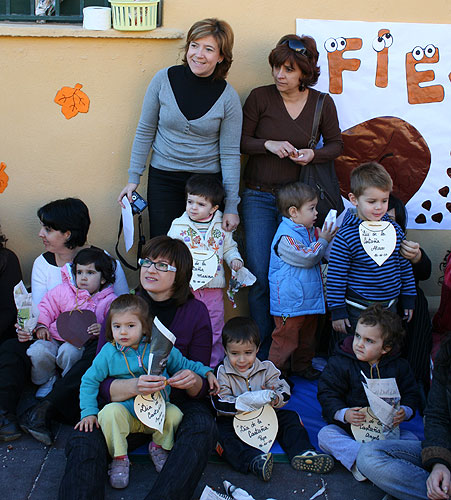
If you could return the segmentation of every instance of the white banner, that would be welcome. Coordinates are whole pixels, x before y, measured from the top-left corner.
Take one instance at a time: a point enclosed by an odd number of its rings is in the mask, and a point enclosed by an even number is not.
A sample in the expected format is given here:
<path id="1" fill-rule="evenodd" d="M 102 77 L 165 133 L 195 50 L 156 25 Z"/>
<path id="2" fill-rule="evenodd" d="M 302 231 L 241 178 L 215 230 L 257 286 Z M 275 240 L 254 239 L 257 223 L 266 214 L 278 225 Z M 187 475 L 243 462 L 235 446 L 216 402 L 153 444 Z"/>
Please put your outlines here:
<path id="1" fill-rule="evenodd" d="M 345 146 L 344 154 L 335 162 L 343 195 L 349 192 L 349 172 L 363 162 L 373 160 L 380 162 L 392 176 L 394 183 L 394 194 L 403 200 L 408 210 L 408 227 L 418 229 L 451 229 L 451 198 L 449 194 L 451 178 L 451 60 L 451 25 L 381 22 L 314 20 L 296 19 L 297 35 L 311 35 L 316 41 L 320 55 L 321 74 L 316 89 L 330 93 L 337 107 Z"/>

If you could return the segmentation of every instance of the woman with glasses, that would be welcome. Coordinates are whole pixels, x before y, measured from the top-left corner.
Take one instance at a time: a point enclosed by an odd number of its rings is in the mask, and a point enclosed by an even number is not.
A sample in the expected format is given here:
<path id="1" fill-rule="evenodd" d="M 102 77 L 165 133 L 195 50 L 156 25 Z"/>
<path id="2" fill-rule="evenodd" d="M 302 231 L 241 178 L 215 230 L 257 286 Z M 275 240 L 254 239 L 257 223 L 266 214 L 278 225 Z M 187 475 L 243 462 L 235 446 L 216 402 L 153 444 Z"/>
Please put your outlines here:
<path id="1" fill-rule="evenodd" d="M 210 361 L 212 336 L 210 320 L 206 306 L 192 296 L 189 286 L 192 270 L 192 258 L 189 250 L 182 241 L 165 236 L 159 236 L 150 240 L 143 250 L 140 275 L 140 287 L 138 294 L 147 302 L 152 316 L 156 316 L 176 337 L 175 345 L 186 358 L 208 365 Z M 186 500 L 191 498 L 216 442 L 216 425 L 207 401 L 208 384 L 191 370 L 182 370 L 171 378 L 171 402 L 178 406 L 184 415 L 177 432 L 174 446 L 166 462 L 145 499 Z M 92 432 L 73 431 L 66 447 L 67 464 L 59 493 L 59 499 L 89 500 L 103 499 L 105 492 L 103 486 L 106 476 L 108 455 L 105 440 L 99 429 L 94 428 Z M 105 401 L 123 401 L 140 394 L 146 395 L 162 388 L 161 376 L 146 375 L 135 379 L 108 379 L 101 384 L 100 393 Z M 100 338 L 98 350 L 106 340 Z"/>
<path id="2" fill-rule="evenodd" d="M 314 150 L 308 147 L 311 138 L 316 105 L 320 93 L 312 88 L 317 82 L 320 72 L 318 65 L 318 53 L 315 40 L 307 36 L 287 35 L 282 37 L 269 56 L 274 84 L 253 89 L 243 106 L 243 126 L 241 142 L 241 152 L 249 156 L 244 175 L 246 188 L 242 195 L 242 214 L 244 219 L 247 265 L 258 281 L 249 289 L 249 304 L 251 315 L 258 324 L 262 340 L 259 355 L 262 359 L 267 358 L 274 324 L 269 313 L 269 298 L 268 273 L 271 243 L 280 220 L 275 201 L 275 193 L 280 186 L 299 180 L 302 166 L 332 160 L 340 154 L 343 146 L 336 109 L 332 98 L 327 94 L 324 100 L 318 134 L 323 138 L 323 147 Z"/>

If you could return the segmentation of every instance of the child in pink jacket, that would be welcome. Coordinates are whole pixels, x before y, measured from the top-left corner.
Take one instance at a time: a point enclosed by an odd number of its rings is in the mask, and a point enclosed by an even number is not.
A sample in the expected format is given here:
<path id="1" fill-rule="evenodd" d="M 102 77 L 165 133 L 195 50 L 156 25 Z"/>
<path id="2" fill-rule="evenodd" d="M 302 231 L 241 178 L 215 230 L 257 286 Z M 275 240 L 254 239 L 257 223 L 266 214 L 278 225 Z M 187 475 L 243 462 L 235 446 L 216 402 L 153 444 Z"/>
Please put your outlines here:
<path id="1" fill-rule="evenodd" d="M 68 264 L 62 268 L 62 283 L 46 293 L 38 306 L 40 314 L 35 332 L 37 339 L 28 349 L 27 353 L 31 360 L 32 366 L 31 374 L 33 383 L 40 385 L 35 397 L 43 398 L 50 392 L 56 379 L 57 365 L 62 371 L 63 377 L 82 356 L 84 347 L 79 348 L 65 341 L 60 335 L 57 328 L 57 320 L 61 313 L 77 310 L 84 311 L 88 310 L 95 313 L 97 321 L 88 327 L 87 332 L 91 335 L 97 336 L 100 332 L 101 324 L 107 315 L 111 303 L 116 297 L 113 291 L 113 284 L 115 280 L 115 274 L 116 262 L 101 249 L 93 247 L 81 250 L 75 257 L 72 265 Z M 72 280 L 72 272 L 75 279 L 75 285 Z"/>

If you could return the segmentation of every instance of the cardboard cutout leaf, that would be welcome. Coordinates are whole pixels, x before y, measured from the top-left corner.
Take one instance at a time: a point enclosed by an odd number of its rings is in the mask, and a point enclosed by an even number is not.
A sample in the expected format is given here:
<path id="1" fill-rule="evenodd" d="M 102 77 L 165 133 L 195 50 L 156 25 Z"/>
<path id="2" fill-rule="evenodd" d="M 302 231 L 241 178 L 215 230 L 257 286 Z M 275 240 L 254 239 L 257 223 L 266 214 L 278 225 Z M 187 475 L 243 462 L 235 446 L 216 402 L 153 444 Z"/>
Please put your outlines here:
<path id="1" fill-rule="evenodd" d="M 2 162 L 0 164 L 0 193 L 1 193 L 5 190 L 8 185 L 8 182 L 9 178 L 5 171 L 6 167 L 6 163 Z"/>
<path id="2" fill-rule="evenodd" d="M 69 119 L 75 116 L 80 112 L 83 113 L 87 113 L 89 109 L 90 99 L 85 93 L 81 91 L 82 85 L 77 83 L 74 88 L 68 87 L 64 87 L 59 90 L 54 98 L 54 102 L 63 107 L 61 110 L 66 119 Z"/>

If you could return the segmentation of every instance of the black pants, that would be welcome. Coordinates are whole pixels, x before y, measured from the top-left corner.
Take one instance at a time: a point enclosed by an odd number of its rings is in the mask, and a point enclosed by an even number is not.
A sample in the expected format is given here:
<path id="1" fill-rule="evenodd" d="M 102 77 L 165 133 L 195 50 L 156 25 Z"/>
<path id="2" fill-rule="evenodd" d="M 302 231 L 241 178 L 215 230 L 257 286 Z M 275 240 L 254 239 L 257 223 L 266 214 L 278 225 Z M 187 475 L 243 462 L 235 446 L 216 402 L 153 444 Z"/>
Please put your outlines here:
<path id="1" fill-rule="evenodd" d="M 218 417 L 217 423 L 219 434 L 219 441 L 224 451 L 223 456 L 233 467 L 236 470 L 243 473 L 247 473 L 252 459 L 262 454 L 261 451 L 241 441 L 236 434 L 233 427 L 233 418 L 229 417 Z M 276 410 L 279 428 L 277 435 L 277 439 L 280 445 L 287 455 L 290 461 L 295 456 L 309 450 L 314 450 L 308 436 L 307 432 L 301 422 L 299 416 L 294 410 Z"/>
<path id="2" fill-rule="evenodd" d="M 167 234 L 173 220 L 184 213 L 186 206 L 185 186 L 187 181 L 193 174 L 192 172 L 169 172 L 150 167 L 149 168 L 147 198 L 148 204 L 150 227 L 150 238 Z M 222 181 L 221 173 L 217 173 L 218 179 Z"/>
<path id="3" fill-rule="evenodd" d="M 176 435 L 174 446 L 170 453 L 167 461 L 148 494 L 145 500 L 190 500 L 200 479 L 217 439 L 217 431 L 213 416 L 207 404 L 200 401 L 190 400 L 178 405 L 184 414 L 183 418 Z M 59 500 L 103 500 L 108 457 L 106 444 L 102 432 L 95 428 L 92 433 L 73 431 L 66 445 L 66 454 L 67 460 L 65 472 L 59 490 Z"/>

